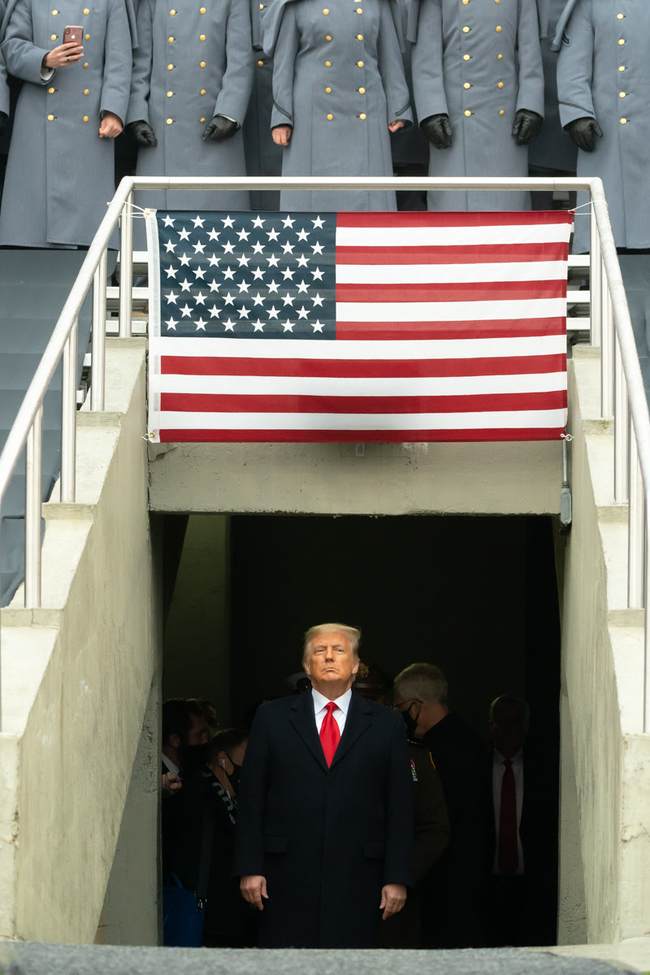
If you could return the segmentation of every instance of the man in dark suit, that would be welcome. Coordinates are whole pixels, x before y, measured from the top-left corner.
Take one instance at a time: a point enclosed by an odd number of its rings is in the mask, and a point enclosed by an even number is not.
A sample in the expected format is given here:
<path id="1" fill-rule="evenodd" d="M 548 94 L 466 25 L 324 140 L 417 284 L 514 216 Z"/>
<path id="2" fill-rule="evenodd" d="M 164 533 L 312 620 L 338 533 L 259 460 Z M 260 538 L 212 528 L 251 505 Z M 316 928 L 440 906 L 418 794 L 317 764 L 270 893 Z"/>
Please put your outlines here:
<path id="1" fill-rule="evenodd" d="M 404 908 L 409 883 L 413 835 L 413 797 L 403 722 L 395 713 L 350 691 L 358 666 L 359 630 L 339 624 L 324 624 L 310 629 L 305 637 L 303 666 L 312 683 L 312 692 L 263 704 L 255 716 L 241 778 L 238 832 L 235 866 L 244 899 L 260 911 L 260 947 L 295 947 L 372 948 L 378 945 L 380 923 Z"/>
<path id="2" fill-rule="evenodd" d="M 426 947 L 445 948 L 475 947 L 483 944 L 483 894 L 486 835 L 484 788 L 486 776 L 486 749 L 477 734 L 455 712 L 450 712 L 447 703 L 447 681 L 439 667 L 428 663 L 413 663 L 395 678 L 394 699 L 413 735 L 421 739 L 430 752 L 440 777 L 448 809 L 450 832 L 448 849 L 432 869 L 422 886 L 422 935 Z"/>
<path id="3" fill-rule="evenodd" d="M 489 817 L 490 835 L 488 869 L 490 880 L 488 891 L 488 939 L 491 946 L 549 945 L 556 943 L 558 803 L 557 770 L 536 751 L 528 739 L 529 709 L 525 701 L 508 695 L 502 695 L 492 702 L 490 709 L 490 730 L 493 746 L 489 767 Z"/>

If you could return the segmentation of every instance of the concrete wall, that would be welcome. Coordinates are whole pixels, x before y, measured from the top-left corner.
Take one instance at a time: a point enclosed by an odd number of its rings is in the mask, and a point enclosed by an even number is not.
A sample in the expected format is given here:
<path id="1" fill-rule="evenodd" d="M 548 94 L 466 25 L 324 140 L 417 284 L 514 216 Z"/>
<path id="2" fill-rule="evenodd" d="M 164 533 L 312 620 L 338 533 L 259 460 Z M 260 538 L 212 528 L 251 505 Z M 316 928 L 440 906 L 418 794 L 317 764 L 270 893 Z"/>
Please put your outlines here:
<path id="1" fill-rule="evenodd" d="M 500 444 L 373 444 L 365 445 L 343 444 L 199 444 L 150 446 L 150 505 L 156 511 L 346 514 L 405 514 L 428 513 L 545 514 L 558 512 L 561 477 L 561 449 L 558 443 L 508 443 Z"/>
<path id="2" fill-rule="evenodd" d="M 112 340 L 107 347 L 108 399 L 106 414 L 80 417 L 77 469 L 78 505 L 45 505 L 47 525 L 44 546 L 44 611 L 31 614 L 14 607 L 2 612 L 3 638 L 24 635 L 24 649 L 44 625 L 56 635 L 35 696 L 22 700 L 24 720 L 3 745 L 12 748 L 17 762 L 8 764 L 13 810 L 14 836 L 3 831 L 0 840 L 0 862 L 6 863 L 6 847 L 12 847 L 11 890 L 4 889 L 0 910 L 0 936 L 58 942 L 93 942 L 97 931 L 150 692 L 159 663 L 157 575 L 152 552 L 147 505 L 147 457 L 145 443 L 145 357 L 142 342 Z M 137 940 L 153 943 L 156 933 L 150 912 L 143 911 Z M 150 803 L 144 811 L 140 828 L 156 831 L 155 812 Z M 8 821 L 6 794 L 1 819 Z"/>

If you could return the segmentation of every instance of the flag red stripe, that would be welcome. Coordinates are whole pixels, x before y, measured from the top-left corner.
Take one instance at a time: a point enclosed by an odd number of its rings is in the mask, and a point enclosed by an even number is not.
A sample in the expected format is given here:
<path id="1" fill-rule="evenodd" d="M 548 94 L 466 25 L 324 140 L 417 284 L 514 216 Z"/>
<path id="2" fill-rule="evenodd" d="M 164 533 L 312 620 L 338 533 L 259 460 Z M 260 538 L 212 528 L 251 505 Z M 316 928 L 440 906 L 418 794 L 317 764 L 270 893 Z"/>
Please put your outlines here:
<path id="1" fill-rule="evenodd" d="M 568 261 L 568 243 L 532 243 L 521 244 L 435 246 L 422 245 L 396 248 L 388 247 L 344 246 L 336 245 L 336 264 L 360 264 L 364 265 L 381 264 L 401 265 L 422 264 L 455 264 L 554 261 Z"/>
<path id="2" fill-rule="evenodd" d="M 562 318 L 548 318 L 546 319 L 524 319 L 495 321 L 437 322 L 401 322 L 397 325 L 393 323 L 367 322 L 337 322 L 337 340 L 401 340 L 503 338 L 526 337 L 564 334 L 566 329 L 566 320 Z"/>
<path id="3" fill-rule="evenodd" d="M 161 356 L 161 374 L 188 375 L 224 375 L 333 378 L 355 378 L 428 377 L 534 374 L 566 371 L 566 354 L 540 356 L 423 360 L 348 360 L 274 359 L 203 357 Z"/>
<path id="4" fill-rule="evenodd" d="M 565 427 L 551 428 L 456 430 L 378 431 L 356 430 L 253 430 L 161 429 L 159 442 L 236 442 L 293 442 L 297 443 L 322 442 L 350 442 L 354 443 L 371 442 L 385 443 L 414 442 L 483 442 L 506 441 L 559 441 Z"/>
<path id="5" fill-rule="evenodd" d="M 364 414 L 443 413 L 562 409 L 567 407 L 567 395 L 565 390 L 537 393 L 517 393 L 474 395 L 394 397 L 388 396 L 365 396 L 248 395 L 175 393 L 162 393 L 160 409 L 164 412 L 269 413 L 285 413 L 308 414 L 313 413 Z"/>
<path id="6" fill-rule="evenodd" d="M 531 300 L 547 298 L 563 298 L 566 294 L 566 280 L 482 282 L 449 282 L 414 284 L 360 284 L 336 283 L 336 301 L 371 303 L 378 302 L 431 302 L 515 300 Z"/>
<path id="7" fill-rule="evenodd" d="M 409 228 L 432 227 L 472 227 L 568 224 L 573 223 L 573 214 L 569 211 L 516 211 L 502 212 L 496 211 L 454 212 L 408 211 L 394 212 L 337 212 L 337 227 L 404 227 Z"/>

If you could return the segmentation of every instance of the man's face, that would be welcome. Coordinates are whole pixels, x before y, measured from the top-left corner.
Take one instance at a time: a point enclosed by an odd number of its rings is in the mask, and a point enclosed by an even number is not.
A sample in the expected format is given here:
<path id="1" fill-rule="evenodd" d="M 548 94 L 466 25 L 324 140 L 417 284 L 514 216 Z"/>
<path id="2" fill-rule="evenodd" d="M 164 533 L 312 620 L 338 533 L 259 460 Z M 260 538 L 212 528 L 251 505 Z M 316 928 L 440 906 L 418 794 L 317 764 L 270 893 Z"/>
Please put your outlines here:
<path id="1" fill-rule="evenodd" d="M 353 678 L 359 667 L 358 657 L 353 653 L 349 639 L 345 634 L 339 631 L 331 631 L 320 634 L 312 640 L 309 651 L 303 667 L 317 690 L 319 685 L 338 684 L 351 686 Z"/>
<path id="2" fill-rule="evenodd" d="M 209 740 L 209 729 L 207 721 L 204 717 L 197 715 L 192 715 L 192 722 L 186 738 L 186 745 L 190 747 L 207 744 Z"/>

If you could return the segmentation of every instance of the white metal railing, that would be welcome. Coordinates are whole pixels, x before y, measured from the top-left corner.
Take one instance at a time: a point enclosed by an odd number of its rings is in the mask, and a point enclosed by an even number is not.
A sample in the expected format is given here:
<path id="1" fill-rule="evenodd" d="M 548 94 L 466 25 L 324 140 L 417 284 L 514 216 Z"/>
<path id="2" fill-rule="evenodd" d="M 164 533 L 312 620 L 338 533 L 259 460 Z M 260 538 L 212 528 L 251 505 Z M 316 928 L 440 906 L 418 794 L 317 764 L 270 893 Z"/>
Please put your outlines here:
<path id="1" fill-rule="evenodd" d="M 630 318 L 603 187 L 600 179 L 420 178 L 193 178 L 177 177 L 143 178 L 127 177 L 122 180 L 89 249 L 17 415 L 0 457 L 0 506 L 22 452 L 26 448 L 25 559 L 24 606 L 32 609 L 41 607 L 41 508 L 42 422 L 44 398 L 58 365 L 63 364 L 60 501 L 75 504 L 77 320 L 85 299 L 93 290 L 92 351 L 90 410 L 103 411 L 105 400 L 105 324 L 107 281 L 107 249 L 115 229 L 120 225 L 119 336 L 126 339 L 132 335 L 133 273 L 133 195 L 135 191 L 176 189 L 193 190 L 273 190 L 282 189 L 353 190 L 475 190 L 586 191 L 591 199 L 590 314 L 591 344 L 601 348 L 601 418 L 614 421 L 613 464 L 614 504 L 629 505 L 628 607 L 644 610 L 643 732 L 650 730 L 650 418 Z"/>

